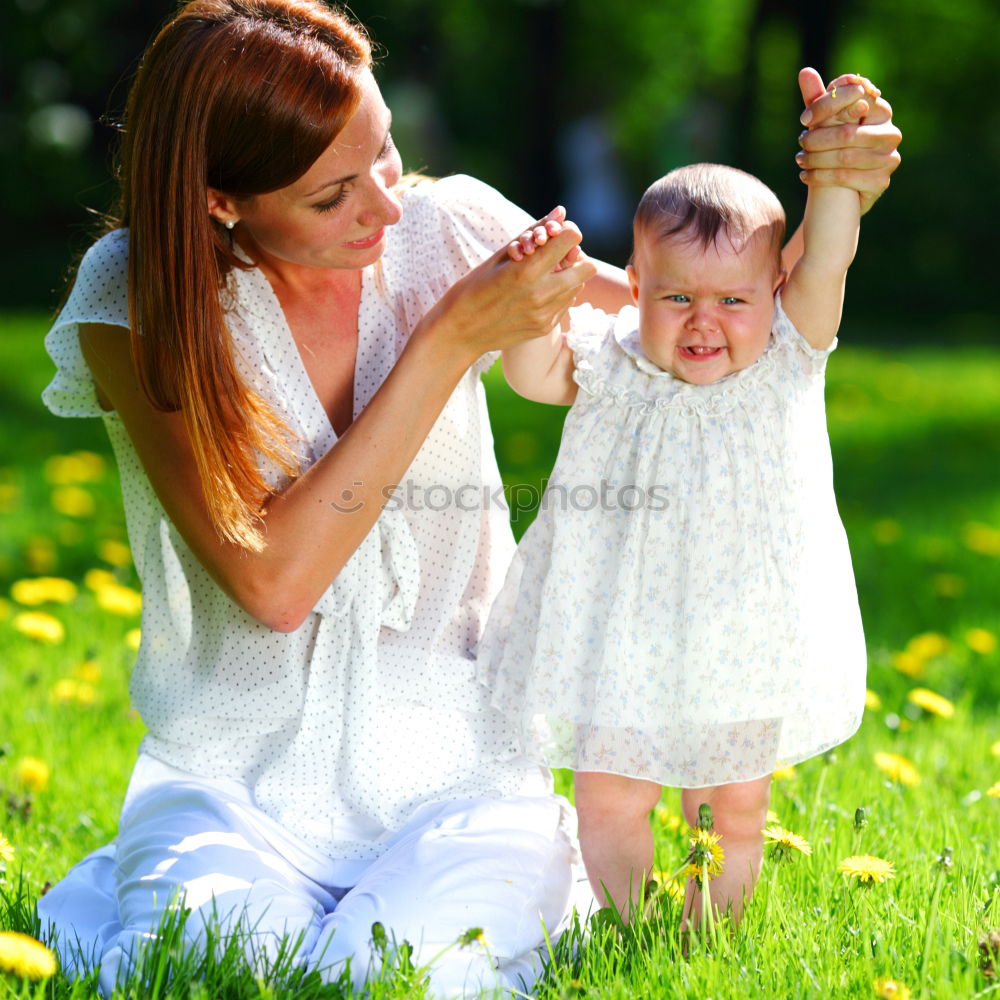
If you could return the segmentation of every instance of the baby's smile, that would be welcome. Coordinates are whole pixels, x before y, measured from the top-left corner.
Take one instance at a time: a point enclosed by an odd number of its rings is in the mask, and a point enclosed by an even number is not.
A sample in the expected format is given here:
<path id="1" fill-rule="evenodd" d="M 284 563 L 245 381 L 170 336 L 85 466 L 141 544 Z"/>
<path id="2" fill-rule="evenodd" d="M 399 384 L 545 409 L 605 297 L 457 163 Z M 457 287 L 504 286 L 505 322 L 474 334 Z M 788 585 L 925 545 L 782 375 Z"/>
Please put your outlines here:
<path id="1" fill-rule="evenodd" d="M 685 345 L 678 347 L 679 352 L 686 357 L 694 359 L 705 359 L 714 357 L 723 352 L 725 348 L 720 346 L 716 347 L 705 345 Z"/>

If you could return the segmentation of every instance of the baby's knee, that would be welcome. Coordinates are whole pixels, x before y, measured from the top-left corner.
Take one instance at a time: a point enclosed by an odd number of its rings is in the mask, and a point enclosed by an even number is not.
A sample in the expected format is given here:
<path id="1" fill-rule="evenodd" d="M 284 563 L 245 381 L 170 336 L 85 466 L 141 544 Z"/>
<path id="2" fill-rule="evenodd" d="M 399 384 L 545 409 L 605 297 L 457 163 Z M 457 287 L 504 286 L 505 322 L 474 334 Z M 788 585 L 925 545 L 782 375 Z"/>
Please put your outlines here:
<path id="1" fill-rule="evenodd" d="M 579 772 L 575 777 L 575 804 L 581 829 L 596 824 L 605 824 L 611 820 L 644 820 L 656 805 L 661 795 L 661 786 L 653 782 L 616 775 L 590 772 Z"/>
<path id="2" fill-rule="evenodd" d="M 697 821 L 698 806 L 704 801 L 711 806 L 715 831 L 730 838 L 752 839 L 760 836 L 766 821 L 770 798 L 770 776 L 764 778 L 698 790 L 687 790 L 684 795 L 685 814 L 692 827 Z"/>

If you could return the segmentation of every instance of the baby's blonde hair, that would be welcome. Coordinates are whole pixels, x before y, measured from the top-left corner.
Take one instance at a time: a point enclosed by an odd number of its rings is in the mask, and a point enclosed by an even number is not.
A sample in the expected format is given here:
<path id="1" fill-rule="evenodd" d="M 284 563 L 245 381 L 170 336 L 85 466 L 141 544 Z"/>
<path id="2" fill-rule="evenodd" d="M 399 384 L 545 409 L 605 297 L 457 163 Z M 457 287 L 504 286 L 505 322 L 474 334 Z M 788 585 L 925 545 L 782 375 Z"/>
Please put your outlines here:
<path id="1" fill-rule="evenodd" d="M 741 170 L 719 164 L 701 163 L 675 169 L 650 185 L 640 201 L 633 220 L 633 244 L 637 247 L 641 236 L 664 240 L 680 236 L 707 248 L 716 245 L 722 235 L 738 250 L 750 241 L 763 240 L 774 256 L 776 272 L 781 268 L 781 252 L 785 236 L 785 213 L 776 195 L 759 179 Z"/>

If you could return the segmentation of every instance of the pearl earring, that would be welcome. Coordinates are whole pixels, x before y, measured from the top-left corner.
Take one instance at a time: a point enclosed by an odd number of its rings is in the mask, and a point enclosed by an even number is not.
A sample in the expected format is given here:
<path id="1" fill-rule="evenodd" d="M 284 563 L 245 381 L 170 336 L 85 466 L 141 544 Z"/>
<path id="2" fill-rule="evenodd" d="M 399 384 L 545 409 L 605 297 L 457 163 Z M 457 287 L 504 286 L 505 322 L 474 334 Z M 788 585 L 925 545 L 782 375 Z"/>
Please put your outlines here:
<path id="1" fill-rule="evenodd" d="M 225 226 L 228 230 L 232 230 L 235 226 L 235 221 L 230 219 L 225 222 Z"/>

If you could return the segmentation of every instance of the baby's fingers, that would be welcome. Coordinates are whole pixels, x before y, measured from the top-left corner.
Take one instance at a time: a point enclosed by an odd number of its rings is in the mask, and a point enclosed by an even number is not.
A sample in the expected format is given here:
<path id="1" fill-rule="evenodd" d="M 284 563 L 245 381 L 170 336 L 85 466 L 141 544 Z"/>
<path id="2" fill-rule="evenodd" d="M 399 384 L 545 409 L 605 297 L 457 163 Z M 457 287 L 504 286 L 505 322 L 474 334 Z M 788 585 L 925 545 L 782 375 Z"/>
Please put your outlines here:
<path id="1" fill-rule="evenodd" d="M 508 257 L 512 260 L 516 262 L 523 260 L 525 255 L 519 238 L 510 242 L 505 248 Z"/>
<path id="2" fill-rule="evenodd" d="M 876 98 L 880 96 L 881 92 L 868 78 L 858 74 L 843 74 L 833 80 L 826 89 L 831 92 L 842 86 L 854 85 L 861 86 L 865 93 L 872 98 Z"/>
<path id="3" fill-rule="evenodd" d="M 551 236 L 547 234 L 544 242 L 534 247 L 528 266 L 540 273 L 546 270 L 552 271 L 556 269 L 571 252 L 578 249 L 582 238 L 580 231 L 573 223 L 567 222 L 560 227 L 559 232 Z"/>

